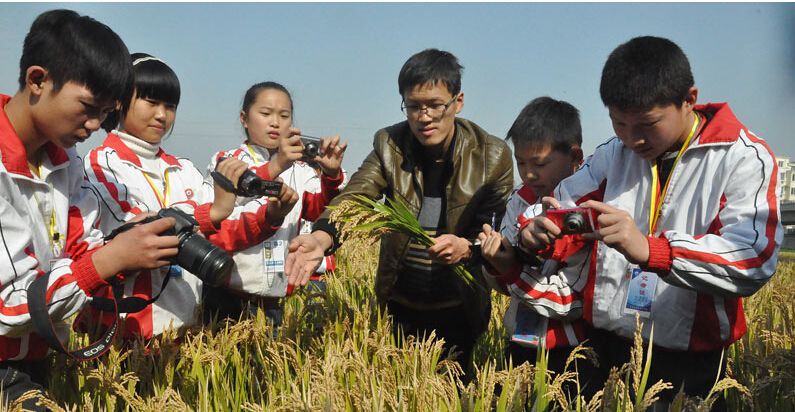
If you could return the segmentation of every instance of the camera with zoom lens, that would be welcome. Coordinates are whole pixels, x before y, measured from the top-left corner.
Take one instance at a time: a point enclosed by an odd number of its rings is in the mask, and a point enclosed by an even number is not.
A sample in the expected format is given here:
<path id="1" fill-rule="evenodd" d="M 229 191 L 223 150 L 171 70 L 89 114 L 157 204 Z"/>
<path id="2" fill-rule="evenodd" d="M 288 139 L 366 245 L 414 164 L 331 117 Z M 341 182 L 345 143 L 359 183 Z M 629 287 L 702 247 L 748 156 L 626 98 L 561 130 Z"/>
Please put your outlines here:
<path id="1" fill-rule="evenodd" d="M 237 187 L 228 179 L 217 171 L 211 172 L 212 178 L 227 191 L 234 193 L 239 196 L 250 197 L 260 197 L 264 196 L 271 197 L 278 197 L 281 192 L 282 186 L 281 182 L 262 179 L 252 171 L 247 169 L 240 177 L 238 181 Z M 227 158 L 223 157 L 218 160 L 218 165 Z"/>
<path id="2" fill-rule="evenodd" d="M 299 137 L 304 147 L 301 160 L 305 162 L 309 162 L 313 161 L 315 157 L 321 155 L 321 140 L 318 138 L 303 136 Z"/>
<path id="3" fill-rule="evenodd" d="M 582 234 L 594 232 L 598 228 L 597 213 L 593 209 L 585 208 L 572 208 L 570 209 L 551 209 L 546 211 L 546 217 L 551 220 L 560 228 L 563 234 Z"/>
<path id="4" fill-rule="evenodd" d="M 173 208 L 165 208 L 158 211 L 157 215 L 148 217 L 138 222 L 127 223 L 111 232 L 105 239 L 109 240 L 136 225 L 148 223 L 166 217 L 170 217 L 176 220 L 174 227 L 160 234 L 166 236 L 176 236 L 178 240 L 178 252 L 174 262 L 200 279 L 205 283 L 215 286 L 222 285 L 231 273 L 234 263 L 230 255 L 210 242 L 205 238 L 195 233 L 198 223 L 191 215 Z"/>

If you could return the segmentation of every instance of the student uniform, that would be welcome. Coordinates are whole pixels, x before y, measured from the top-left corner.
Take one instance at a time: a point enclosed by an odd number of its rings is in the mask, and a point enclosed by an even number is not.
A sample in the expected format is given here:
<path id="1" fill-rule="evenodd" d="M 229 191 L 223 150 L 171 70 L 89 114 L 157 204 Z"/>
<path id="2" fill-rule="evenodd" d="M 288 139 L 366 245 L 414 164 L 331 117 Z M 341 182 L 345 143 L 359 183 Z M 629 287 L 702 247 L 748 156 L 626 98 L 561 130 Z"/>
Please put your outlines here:
<path id="1" fill-rule="evenodd" d="M 278 230 L 266 241 L 235 253 L 233 257 L 236 264 L 228 285 L 230 289 L 256 296 L 281 297 L 287 293 L 287 279 L 284 272 L 288 243 L 299 234 L 302 225 L 301 220 L 315 221 L 325 209 L 333 197 L 337 195 L 345 177 L 344 171 L 340 170 L 340 174 L 334 179 L 322 173 L 318 183 L 317 173 L 309 164 L 297 160 L 291 167 L 281 173 L 278 177 L 298 194 L 299 199 L 296 205 L 287 215 Z M 244 142 L 238 148 L 226 151 L 217 152 L 211 159 L 208 170 L 214 170 L 217 161 L 222 157 L 234 157 L 247 163 L 258 176 L 266 180 L 274 179 L 268 174 L 269 153 L 266 148 Z M 245 198 L 239 197 L 236 212 L 245 211 L 261 204 L 265 198 Z"/>
<path id="2" fill-rule="evenodd" d="M 222 222 L 220 227 L 214 227 L 208 215 L 214 196 L 212 183 L 205 183 L 202 175 L 190 160 L 169 155 L 159 147 L 127 134 L 113 130 L 102 145 L 90 151 L 85 160 L 85 171 L 90 181 L 94 183 L 109 211 L 102 214 L 101 229 L 108 232 L 139 213 L 154 212 L 166 207 L 175 207 L 194 215 L 202 231 L 213 244 L 229 252 L 260 242 L 277 230 L 265 220 L 266 203 Z M 140 312 L 127 314 L 124 333 L 128 337 L 141 336 L 148 339 L 171 327 L 179 331 L 199 323 L 203 284 L 200 279 L 176 264 L 158 269 L 140 272 L 125 279 L 125 295 L 150 299 L 159 294 L 159 298 Z M 171 276 L 165 289 L 161 289 L 165 276 Z"/>
<path id="3" fill-rule="evenodd" d="M 51 143 L 44 144 L 38 176 L 31 172 L 27 161 L 25 148 L 3 109 L 11 97 L 0 94 L 0 153 L 2 160 L 0 167 L 0 241 L 4 245 L 0 254 L 0 362 L 42 360 L 48 352 L 48 345 L 32 331 L 32 325 L 28 305 L 27 289 L 31 282 L 46 272 L 50 273 L 48 288 L 48 310 L 60 339 L 66 339 L 69 327 L 64 321 L 83 307 L 98 288 L 107 284 L 96 272 L 91 256 L 103 242 L 103 235 L 95 226 L 99 210 L 99 200 L 82 175 L 82 163 L 73 148 L 65 150 Z"/>
<path id="4" fill-rule="evenodd" d="M 742 337 L 747 329 L 741 300 L 760 289 L 775 272 L 778 252 L 783 236 L 779 215 L 778 174 L 776 159 L 766 142 L 751 133 L 735 116 L 726 103 L 696 105 L 700 130 L 670 169 L 666 196 L 660 184 L 655 184 L 652 163 L 638 156 L 614 137 L 598 147 L 582 168 L 560 183 L 554 194 L 564 208 L 592 199 L 629 212 L 640 231 L 649 231 L 653 190 L 662 201 L 656 225 L 648 233 L 649 263 L 640 267 L 630 264 L 620 252 L 598 241 L 596 248 L 587 248 L 571 257 L 563 271 L 569 280 L 585 277 L 589 280 L 577 290 L 584 296 L 583 318 L 594 327 L 591 343 L 605 342 L 601 356 L 618 347 L 619 342 L 629 343 L 635 330 L 635 317 L 640 315 L 644 340 L 649 341 L 653 326 L 654 368 L 665 369 L 663 377 L 677 376 L 673 383 L 677 390 L 683 379 L 686 392 L 705 395 L 714 381 L 722 350 Z M 709 367 L 694 362 L 711 358 Z"/>
<path id="5" fill-rule="evenodd" d="M 500 273 L 488 264 L 483 265 L 487 274 L 486 279 L 492 288 L 503 294 L 510 296 L 510 304 L 504 316 L 504 324 L 509 335 L 514 335 L 517 331 L 517 318 L 543 318 L 547 319 L 533 319 L 533 323 L 538 325 L 537 334 L 539 342 L 548 349 L 559 347 L 574 347 L 585 339 L 585 323 L 578 319 L 582 312 L 583 298 L 567 280 L 558 273 L 558 263 L 566 258 L 562 254 L 572 254 L 586 244 L 580 240 L 575 242 L 570 236 L 555 243 L 560 247 L 550 249 L 557 251 L 558 255 L 545 257 L 553 260 L 538 267 L 525 262 L 518 262 L 507 274 Z M 514 247 L 518 252 L 521 248 L 519 240 L 519 231 L 541 211 L 540 198 L 529 186 L 522 184 L 515 189 L 509 198 L 506 207 L 506 213 L 501 223 L 500 232 Z"/>
<path id="6" fill-rule="evenodd" d="M 100 206 L 99 200 L 83 177 L 81 161 L 73 148 L 66 150 L 48 142 L 42 148 L 42 154 L 34 174 L 28 164 L 26 150 L 4 110 L 11 96 L 0 95 L 0 242 L 2 246 L 0 253 L 0 387 L 5 399 L 17 399 L 29 390 L 42 389 L 47 386 L 47 355 L 49 348 L 42 338 L 34 332 L 28 305 L 28 287 L 36 279 L 49 271 L 47 290 L 48 312 L 58 338 L 63 342 L 68 338 L 69 326 L 65 321 L 82 308 L 99 289 L 107 284 L 96 272 L 91 256 L 103 243 L 102 234 L 95 226 Z M 23 403 L 26 410 L 45 410 L 30 400 Z"/>

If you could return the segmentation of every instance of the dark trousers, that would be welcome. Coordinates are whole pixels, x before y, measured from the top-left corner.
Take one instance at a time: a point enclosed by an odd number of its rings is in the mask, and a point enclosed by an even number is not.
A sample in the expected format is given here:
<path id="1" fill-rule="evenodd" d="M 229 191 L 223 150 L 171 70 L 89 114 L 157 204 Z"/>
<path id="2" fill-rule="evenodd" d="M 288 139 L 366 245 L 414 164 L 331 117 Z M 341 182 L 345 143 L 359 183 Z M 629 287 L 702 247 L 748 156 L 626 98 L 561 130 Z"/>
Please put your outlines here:
<path id="1" fill-rule="evenodd" d="M 44 391 L 47 384 L 47 378 L 46 374 L 47 362 L 43 360 L 39 361 L 10 361 L 0 362 L 0 386 L 2 389 L 4 398 L 3 402 L 10 402 L 19 398 L 26 392 L 33 390 L 39 390 Z M 40 411 L 46 411 L 47 409 L 41 406 L 36 405 L 37 399 L 34 398 L 23 402 L 23 408 L 27 410 Z"/>
<path id="2" fill-rule="evenodd" d="M 392 301 L 387 303 L 387 309 L 393 318 L 393 332 L 396 337 L 403 336 L 415 336 L 419 338 L 427 337 L 434 330 L 437 338 L 444 338 L 444 354 L 457 353 L 455 359 L 464 371 L 462 381 L 466 384 L 474 378 L 474 372 L 472 362 L 473 349 L 476 341 L 482 332 L 476 332 L 473 326 L 474 320 L 468 318 L 465 313 L 472 312 L 462 306 L 438 310 L 416 310 Z"/>
<path id="3" fill-rule="evenodd" d="M 660 380 L 671 383 L 674 387 L 659 394 L 660 399 L 651 410 L 665 410 L 681 388 L 689 396 L 698 396 L 704 400 L 715 382 L 720 368 L 718 380 L 725 377 L 726 361 L 726 353 L 721 361 L 721 350 L 701 352 L 671 350 L 656 346 L 652 347 L 652 358 L 647 388 Z M 583 393 L 589 399 L 603 386 L 612 367 L 619 367 L 629 361 L 630 351 L 634 342 L 604 330 L 594 329 L 589 332 L 588 341 L 585 345 L 594 348 L 600 364 L 598 368 L 589 369 L 580 374 L 580 383 L 583 387 Z M 721 396 L 713 405 L 712 411 L 726 410 L 725 399 Z"/>

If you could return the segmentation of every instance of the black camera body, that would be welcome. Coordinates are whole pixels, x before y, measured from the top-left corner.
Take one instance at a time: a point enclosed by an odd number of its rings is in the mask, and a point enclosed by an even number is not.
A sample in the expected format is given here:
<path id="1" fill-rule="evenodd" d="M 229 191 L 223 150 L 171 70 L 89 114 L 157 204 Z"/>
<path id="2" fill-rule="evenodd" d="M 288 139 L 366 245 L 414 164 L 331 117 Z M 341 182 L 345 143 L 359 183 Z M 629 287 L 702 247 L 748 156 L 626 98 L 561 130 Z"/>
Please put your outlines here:
<path id="1" fill-rule="evenodd" d="M 224 283 L 231 273 L 234 263 L 230 255 L 210 242 L 205 238 L 195 233 L 195 229 L 199 226 L 198 222 L 189 214 L 173 208 L 165 208 L 158 211 L 157 215 L 148 217 L 138 222 L 131 222 L 117 228 L 106 237 L 106 241 L 138 224 L 142 224 L 157 220 L 161 218 L 170 217 L 176 220 L 174 227 L 160 234 L 167 236 L 175 236 L 179 239 L 178 252 L 174 262 L 209 285 L 218 286 Z"/>
<path id="2" fill-rule="evenodd" d="M 321 155 L 321 140 L 318 138 L 303 136 L 300 137 L 303 147 L 304 145 L 303 154 L 301 160 L 305 162 L 309 162 L 313 161 L 315 157 Z"/>
<path id="3" fill-rule="evenodd" d="M 247 169 L 240 177 L 238 181 L 237 187 L 228 179 L 224 176 L 216 171 L 211 172 L 212 178 L 227 191 L 234 193 L 239 196 L 250 197 L 260 197 L 264 196 L 271 197 L 278 197 L 281 192 L 282 186 L 281 182 L 262 179 L 252 171 Z M 223 157 L 218 160 L 218 165 L 227 158 Z"/>
<path id="4" fill-rule="evenodd" d="M 264 196 L 271 197 L 278 197 L 281 192 L 282 187 L 282 183 L 280 182 L 262 179 L 250 170 L 246 170 L 239 179 L 236 191 L 234 191 L 236 195 L 248 197 L 260 197 Z"/>

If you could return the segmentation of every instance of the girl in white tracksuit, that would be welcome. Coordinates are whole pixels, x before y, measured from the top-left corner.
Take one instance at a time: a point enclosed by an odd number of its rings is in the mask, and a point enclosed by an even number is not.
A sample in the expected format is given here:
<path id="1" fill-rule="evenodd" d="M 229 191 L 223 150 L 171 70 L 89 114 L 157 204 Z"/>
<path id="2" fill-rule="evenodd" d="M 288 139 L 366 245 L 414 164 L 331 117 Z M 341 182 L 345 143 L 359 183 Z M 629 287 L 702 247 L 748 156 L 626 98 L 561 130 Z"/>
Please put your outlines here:
<path id="1" fill-rule="evenodd" d="M 160 144 L 173 125 L 180 93 L 179 82 L 173 71 L 161 60 L 145 54 L 132 54 L 136 89 L 130 102 L 122 107 L 120 129 L 110 131 L 104 143 L 90 152 L 84 160 L 86 176 L 95 185 L 107 207 L 101 221 L 102 232 L 109 232 L 130 217 L 143 212 L 156 212 L 163 208 L 176 207 L 193 215 L 200 225 L 200 231 L 214 244 L 229 252 L 250 246 L 270 237 L 279 227 L 281 222 L 277 214 L 269 214 L 266 202 L 243 213 L 237 213 L 235 220 L 224 220 L 234 207 L 234 195 L 214 188 L 212 182 L 205 182 L 201 173 L 189 160 L 175 157 L 164 152 Z M 125 315 L 124 336 L 151 338 L 170 328 L 180 331 L 198 323 L 203 285 L 202 280 L 176 265 L 150 271 L 142 271 L 125 279 L 125 296 L 135 296 L 148 300 L 158 298 L 143 310 Z M 223 174 L 235 183 L 246 166 L 241 162 L 230 161 L 229 165 L 237 163 L 236 171 L 224 169 Z M 97 315 L 93 310 L 86 310 L 84 316 Z M 115 126 L 114 119 L 104 124 L 109 128 Z M 162 288 L 166 276 L 170 277 L 166 287 Z"/>
<path id="2" fill-rule="evenodd" d="M 230 278 L 229 288 L 255 297 L 266 297 L 259 302 L 265 307 L 278 311 L 277 299 L 288 293 L 284 267 L 289 241 L 299 234 L 302 220 L 314 221 L 338 192 L 345 176 L 340 164 L 347 144 L 339 143 L 339 137 L 323 139 L 321 156 L 310 159 L 302 158 L 303 148 L 299 130 L 292 127 L 293 105 L 292 98 L 285 87 L 275 82 L 263 82 L 252 86 L 246 93 L 239 117 L 247 136 L 246 140 L 236 148 L 216 153 L 212 158 L 208 170 L 213 170 L 218 159 L 225 156 L 237 158 L 245 162 L 261 177 L 268 180 L 278 177 L 299 195 L 299 205 L 287 215 L 278 231 L 266 241 L 251 248 L 239 252 L 234 255 L 236 266 Z M 260 204 L 260 199 L 248 199 L 238 198 L 239 210 L 248 210 Z M 318 189 L 316 170 L 307 162 L 313 162 L 322 170 Z M 236 309 L 231 309 L 231 316 L 235 315 Z"/>

